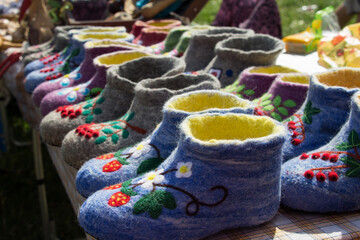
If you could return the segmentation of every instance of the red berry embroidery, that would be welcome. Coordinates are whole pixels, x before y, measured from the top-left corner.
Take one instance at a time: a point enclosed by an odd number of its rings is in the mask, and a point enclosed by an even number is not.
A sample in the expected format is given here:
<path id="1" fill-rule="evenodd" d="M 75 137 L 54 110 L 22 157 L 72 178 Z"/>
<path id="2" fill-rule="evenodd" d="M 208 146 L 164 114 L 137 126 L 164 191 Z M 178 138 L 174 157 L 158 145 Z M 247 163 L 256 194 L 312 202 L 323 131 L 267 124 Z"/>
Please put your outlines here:
<path id="1" fill-rule="evenodd" d="M 315 176 L 314 175 L 313 171 L 309 170 L 307 170 L 308 171 L 305 171 L 304 175 L 307 179 L 311 179 Z"/>
<path id="2" fill-rule="evenodd" d="M 338 155 L 332 155 L 328 158 L 330 158 L 330 162 L 334 163 L 338 161 Z"/>
<path id="3" fill-rule="evenodd" d="M 299 139 L 292 139 L 291 142 L 293 145 L 299 145 L 301 142 L 301 140 Z"/>
<path id="4" fill-rule="evenodd" d="M 321 157 L 321 159 L 325 161 L 329 159 L 330 155 L 329 153 L 324 153 Z"/>
<path id="5" fill-rule="evenodd" d="M 300 157 L 301 160 L 304 160 L 308 158 L 310 156 L 305 153 L 303 153 Z"/>
<path id="6" fill-rule="evenodd" d="M 338 179 L 338 174 L 335 172 L 333 171 L 329 173 L 328 176 L 329 180 L 332 181 L 337 181 Z"/>
<path id="7" fill-rule="evenodd" d="M 103 172 L 113 172 L 118 170 L 122 167 L 122 163 L 121 165 L 120 162 L 116 160 L 114 160 L 108 163 L 103 166 Z"/>
<path id="8" fill-rule="evenodd" d="M 117 192 L 112 195 L 108 202 L 109 205 L 113 207 L 118 207 L 123 205 L 130 201 L 130 196 L 127 195 L 121 192 Z"/>
<path id="9" fill-rule="evenodd" d="M 320 154 L 316 153 L 312 154 L 312 159 L 316 159 L 315 160 L 320 158 Z"/>
<path id="10" fill-rule="evenodd" d="M 120 184 L 117 184 L 109 186 L 104 188 L 104 190 L 112 190 L 117 189 L 122 187 L 122 186 L 121 182 Z"/>
<path id="11" fill-rule="evenodd" d="M 115 154 L 112 153 L 108 154 L 102 155 L 96 158 L 97 159 L 105 160 L 110 159 L 114 157 L 114 155 Z"/>
<path id="12" fill-rule="evenodd" d="M 320 172 L 319 171 L 316 175 L 316 179 L 321 182 L 324 182 L 326 179 L 326 175 L 324 173 Z"/>

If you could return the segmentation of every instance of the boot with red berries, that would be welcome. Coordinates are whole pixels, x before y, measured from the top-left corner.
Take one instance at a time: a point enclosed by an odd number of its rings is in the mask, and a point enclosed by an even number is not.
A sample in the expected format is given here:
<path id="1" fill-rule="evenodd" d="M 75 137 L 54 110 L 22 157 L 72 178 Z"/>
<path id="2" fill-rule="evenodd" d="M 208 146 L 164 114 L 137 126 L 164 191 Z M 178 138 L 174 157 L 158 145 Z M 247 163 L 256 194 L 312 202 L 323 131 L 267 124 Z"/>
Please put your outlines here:
<path id="1" fill-rule="evenodd" d="M 353 68 L 343 68 L 332 70 L 317 74 L 311 76 L 308 94 L 306 99 L 300 110 L 284 121 L 284 124 L 288 127 L 290 138 L 284 145 L 283 156 L 285 162 L 290 159 L 300 155 L 305 152 L 311 151 L 320 147 L 328 143 L 339 131 L 348 118 L 350 111 L 350 106 L 351 98 L 355 92 L 360 91 L 360 70 Z"/>
<path id="2" fill-rule="evenodd" d="M 306 151 L 301 155 L 290 160 L 282 165 L 282 203 L 287 206 L 296 209 L 313 212 L 338 212 L 360 210 L 360 137 L 360 91 L 353 96 L 350 116 L 348 120 L 337 135 L 327 144 L 318 149 L 310 152 Z"/>

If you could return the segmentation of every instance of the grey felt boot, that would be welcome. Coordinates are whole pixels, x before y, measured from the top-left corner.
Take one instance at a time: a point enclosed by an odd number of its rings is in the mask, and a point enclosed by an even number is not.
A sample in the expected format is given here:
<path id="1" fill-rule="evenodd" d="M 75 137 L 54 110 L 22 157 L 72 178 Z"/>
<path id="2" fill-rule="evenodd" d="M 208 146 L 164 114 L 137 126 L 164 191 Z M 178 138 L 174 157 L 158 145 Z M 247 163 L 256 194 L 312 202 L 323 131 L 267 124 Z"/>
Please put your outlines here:
<path id="1" fill-rule="evenodd" d="M 40 127 L 40 133 L 46 143 L 56 146 L 60 146 L 66 134 L 80 125 L 107 121 L 121 117 L 129 108 L 134 95 L 134 91 L 136 84 L 145 78 L 155 78 L 175 75 L 182 72 L 185 67 L 184 62 L 180 59 L 165 57 L 143 57 L 138 59 L 130 61 L 120 65 L 111 67 L 107 72 L 107 83 L 104 89 L 98 97 L 73 105 L 63 106 L 51 112 L 43 118 Z"/>
<path id="2" fill-rule="evenodd" d="M 170 77 L 163 77 L 155 79 L 146 79 L 140 82 L 135 88 L 135 96 L 129 109 L 125 115 L 118 119 L 103 123 L 97 124 L 88 124 L 80 126 L 66 135 L 62 145 L 62 152 L 64 160 L 70 165 L 79 169 L 84 162 L 94 157 L 126 147 L 133 145 L 151 133 L 162 119 L 162 109 L 165 102 L 174 95 L 201 89 L 219 89 L 220 85 L 219 81 L 214 77 L 209 74 L 201 73 L 197 75 L 183 74 Z"/>
<path id="3" fill-rule="evenodd" d="M 230 37 L 237 35 L 246 37 L 255 34 L 252 30 L 247 29 L 243 29 L 232 27 L 219 27 L 206 30 L 201 30 L 193 32 L 190 41 L 189 45 L 187 49 L 184 54 L 183 58 L 186 64 L 186 71 L 195 71 L 204 70 L 211 60 L 215 57 L 215 53 L 214 49 L 216 44 L 221 41 Z"/>
<path id="4" fill-rule="evenodd" d="M 284 48 L 284 45 L 282 41 L 269 35 L 257 34 L 247 37 L 232 37 L 218 43 L 215 48 L 216 56 L 209 64 L 204 71 L 211 73 L 220 80 L 222 87 L 224 87 L 234 82 L 245 68 L 252 66 L 266 66 L 274 64 L 278 56 Z"/>

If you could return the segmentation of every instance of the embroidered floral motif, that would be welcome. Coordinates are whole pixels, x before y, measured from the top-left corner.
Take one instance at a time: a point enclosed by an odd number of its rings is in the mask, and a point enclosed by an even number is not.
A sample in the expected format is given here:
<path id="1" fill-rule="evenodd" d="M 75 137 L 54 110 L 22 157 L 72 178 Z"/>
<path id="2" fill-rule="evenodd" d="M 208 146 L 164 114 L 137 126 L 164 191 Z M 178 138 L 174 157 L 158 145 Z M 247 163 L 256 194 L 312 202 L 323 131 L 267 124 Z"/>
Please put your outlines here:
<path id="1" fill-rule="evenodd" d="M 175 175 L 177 179 L 178 178 L 189 178 L 192 174 L 192 163 L 190 162 L 185 163 L 183 162 L 179 162 L 177 165 L 177 169 L 178 169 Z"/>
<path id="2" fill-rule="evenodd" d="M 272 94 L 268 93 L 267 93 L 258 99 L 253 100 L 253 102 L 258 105 L 255 109 L 255 114 L 260 116 L 264 115 L 269 116 L 279 121 L 283 121 L 283 117 L 287 117 L 289 115 L 287 107 L 288 108 L 292 108 L 296 107 L 296 103 L 293 100 L 289 99 L 282 102 L 282 100 L 281 96 L 277 95 L 271 101 Z"/>
<path id="3" fill-rule="evenodd" d="M 304 112 L 303 114 L 295 114 L 289 118 L 285 120 L 285 124 L 286 124 L 289 130 L 290 135 L 292 139 L 291 142 L 294 145 L 298 145 L 304 141 L 305 139 L 305 130 L 304 123 L 308 124 L 309 126 L 312 122 L 312 116 L 320 113 L 322 111 L 318 108 L 312 107 L 312 102 L 308 101 L 305 107 Z"/>
<path id="4" fill-rule="evenodd" d="M 337 181 L 339 177 L 339 173 L 336 172 L 336 170 L 341 169 L 348 169 L 345 174 L 346 177 L 360 177 L 360 153 L 359 155 L 360 139 L 357 131 L 351 130 L 348 137 L 348 141 L 341 143 L 335 147 L 339 151 L 325 151 L 317 152 L 310 154 L 303 153 L 300 157 L 300 160 L 305 160 L 309 158 L 313 160 L 317 160 L 328 161 L 331 163 L 335 163 L 339 160 L 346 164 L 340 165 L 327 167 L 313 168 L 305 171 L 304 176 L 305 178 L 312 179 L 315 175 L 316 179 L 321 182 L 326 181 L 326 177 L 325 173 L 327 173 L 327 178 L 331 181 Z M 353 153 L 347 151 L 352 149 Z M 316 176 L 314 172 L 317 172 Z"/>
<path id="5" fill-rule="evenodd" d="M 87 85 L 90 83 L 83 83 L 85 84 L 81 84 L 75 87 L 70 87 L 62 90 L 56 93 L 61 96 L 63 95 L 67 95 L 66 98 L 67 101 L 71 103 L 76 101 L 78 94 L 80 94 L 84 96 L 88 94 L 90 90 L 87 87 Z"/>
<path id="6" fill-rule="evenodd" d="M 195 196 L 186 190 L 176 186 L 168 184 L 164 184 L 166 175 L 184 171 L 177 168 L 165 171 L 162 169 L 157 169 L 148 173 L 136 183 L 132 184 L 132 179 L 122 183 L 122 187 L 120 192 L 114 193 L 107 203 L 111 206 L 117 207 L 125 204 L 130 201 L 131 197 L 139 194 L 134 190 L 140 186 L 145 190 L 150 192 L 141 198 L 133 205 L 133 214 L 138 215 L 147 212 L 153 219 L 157 219 L 162 214 L 162 207 L 172 210 L 177 207 L 176 200 L 172 193 L 166 190 L 171 189 L 182 193 L 188 196 L 192 200 L 186 204 L 185 212 L 189 216 L 196 216 L 200 210 L 200 206 L 215 207 L 224 202 L 228 195 L 228 190 L 223 186 L 216 186 L 211 188 L 210 191 L 221 190 L 223 191 L 223 197 L 218 201 L 214 203 L 206 203 L 201 201 Z M 177 165 L 182 167 L 186 166 L 191 169 L 192 165 L 189 161 L 188 163 L 180 163 Z M 165 188 L 165 190 L 158 189 L 159 188 Z M 116 200 L 118 196 L 119 200 Z"/>
<path id="7" fill-rule="evenodd" d="M 96 124 L 96 125 L 92 123 L 79 126 L 76 130 L 77 136 L 84 136 L 88 139 L 96 137 L 95 144 L 103 144 L 109 137 L 114 144 L 118 143 L 119 138 L 119 134 L 121 134 L 122 138 L 126 139 L 130 134 L 128 128 L 141 134 L 145 134 L 146 130 L 136 126 L 130 124 L 129 121 L 134 117 L 135 113 L 126 113 L 121 119 L 104 123 Z M 100 131 L 106 135 L 99 136 Z M 85 110 L 82 114 L 84 115 Z"/>
<path id="8" fill-rule="evenodd" d="M 244 94 L 246 96 L 251 96 L 255 94 L 254 90 L 250 89 L 246 89 L 246 85 L 242 84 L 241 86 L 239 82 L 240 81 L 235 81 L 233 84 L 228 86 L 223 89 L 223 91 L 227 92 L 232 93 L 241 98 L 244 98 Z"/>

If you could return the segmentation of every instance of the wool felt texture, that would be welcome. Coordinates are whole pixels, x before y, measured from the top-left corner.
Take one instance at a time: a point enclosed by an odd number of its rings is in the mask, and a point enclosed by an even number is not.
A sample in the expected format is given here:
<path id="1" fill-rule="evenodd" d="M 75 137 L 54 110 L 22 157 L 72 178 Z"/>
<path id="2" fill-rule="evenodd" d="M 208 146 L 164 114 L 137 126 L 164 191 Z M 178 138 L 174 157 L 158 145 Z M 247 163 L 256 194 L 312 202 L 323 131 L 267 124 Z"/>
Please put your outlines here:
<path id="1" fill-rule="evenodd" d="M 280 74 L 275 80 L 268 91 L 263 96 L 259 98 L 254 100 L 254 102 L 257 106 L 255 110 L 255 115 L 266 115 L 271 117 L 281 122 L 282 121 L 295 113 L 302 105 L 307 95 L 310 79 L 310 75 L 304 74 Z"/>
<path id="2" fill-rule="evenodd" d="M 91 79 L 84 83 L 75 86 L 57 90 L 46 95 L 42 100 L 40 106 L 40 113 L 44 116 L 53 110 L 61 106 L 79 103 L 89 98 L 96 97 L 105 86 L 107 81 L 106 76 L 106 72 L 109 67 L 119 65 L 131 60 L 150 55 L 147 53 L 142 51 L 132 50 L 128 50 L 126 51 L 120 51 L 101 55 L 94 59 L 93 63 L 94 63 L 96 69 L 96 73 Z"/>
<path id="3" fill-rule="evenodd" d="M 254 108 L 254 104 L 246 100 L 241 99 L 231 94 L 212 90 L 200 90 L 175 96 L 169 99 L 165 104 L 163 108 L 163 120 L 150 136 L 139 143 L 132 147 L 91 159 L 84 164 L 77 173 L 76 182 L 76 186 L 79 193 L 86 197 L 99 190 L 105 187 L 122 182 L 155 169 L 167 158 L 176 147 L 178 142 L 180 133 L 179 128 L 179 124 L 188 116 L 197 114 L 212 113 L 228 113 L 226 112 L 253 114 Z"/>
<path id="4" fill-rule="evenodd" d="M 173 28 L 179 26 L 181 26 L 181 22 L 177 20 L 167 19 L 163 19 L 161 20 L 150 20 L 145 22 L 140 20 L 135 21 L 135 22 L 132 27 L 130 34 L 134 35 L 135 39 L 136 38 L 140 35 L 142 29 L 145 28 L 155 28 L 153 27 L 160 28 Z"/>
<path id="5" fill-rule="evenodd" d="M 223 90 L 235 94 L 239 97 L 251 100 L 253 100 L 260 97 L 268 91 L 271 86 L 278 75 L 283 74 L 298 73 L 298 71 L 290 68 L 278 65 L 272 65 L 274 66 L 250 67 L 243 70 L 238 79 L 230 85 L 226 86 Z"/>
<path id="6" fill-rule="evenodd" d="M 285 142 L 283 152 L 284 162 L 305 152 L 311 151 L 320 147 L 328 143 L 338 132 L 349 116 L 351 99 L 352 95 L 360 89 L 360 70 L 353 68 L 339 68 L 341 69 L 332 70 L 317 74 L 311 76 L 309 89 L 307 97 L 299 111 L 298 111 L 289 118 L 284 121 L 284 125 L 288 126 L 290 138 Z"/>
<path id="7" fill-rule="evenodd" d="M 45 68 L 31 72 L 32 73 L 28 74 L 25 80 L 25 88 L 27 92 L 32 93 L 35 88 L 43 82 L 56 79 L 61 77 L 64 75 L 69 73 L 82 63 L 84 59 L 85 55 L 84 44 L 89 41 L 93 40 L 106 39 L 114 39 L 128 41 L 132 41 L 132 36 L 126 33 L 120 33 L 122 34 L 114 33 L 93 33 L 91 34 L 78 34 L 73 37 L 72 42 L 70 49 L 72 49 L 70 53 L 64 60 L 54 64 L 54 66 Z"/>
<path id="8" fill-rule="evenodd" d="M 360 209 L 360 184 L 359 179 L 360 175 L 359 168 L 360 157 L 359 152 L 360 141 L 359 137 L 360 127 L 360 92 L 357 92 L 352 98 L 351 110 L 349 118 L 336 136 L 327 144 L 315 150 L 309 152 L 305 152 L 301 155 L 290 160 L 282 165 L 282 203 L 291 208 L 312 212 L 337 212 L 354 211 Z"/>
<path id="9" fill-rule="evenodd" d="M 73 71 L 69 74 L 57 79 L 48 81 L 40 84 L 34 91 L 32 95 L 32 99 L 37 106 L 40 106 L 41 101 L 45 96 L 47 94 L 56 90 L 77 85 L 86 82 L 91 79 L 96 72 L 96 68 L 92 61 L 98 56 L 108 53 L 123 50 L 128 50 L 132 49 L 139 48 L 138 46 L 130 43 L 126 42 L 111 40 L 104 40 L 100 41 L 93 41 L 85 43 L 84 47 L 85 49 L 85 56 L 84 60 L 79 67 Z"/>
<path id="10" fill-rule="evenodd" d="M 102 123 L 90 125 L 82 125 L 79 129 L 70 131 L 65 137 L 62 143 L 62 152 L 64 159 L 69 165 L 79 169 L 84 162 L 94 157 L 107 153 L 116 151 L 125 147 L 129 147 L 139 142 L 144 138 L 150 135 L 157 125 L 162 119 L 162 109 L 165 102 L 174 95 L 201 89 L 219 89 L 219 82 L 207 74 L 200 74 L 196 76 L 187 74 L 180 74 L 176 76 L 164 77 L 152 79 L 145 79 L 138 83 L 135 88 L 135 95 L 131 105 L 127 113 L 120 118 L 110 121 Z M 99 133 L 89 139 L 82 136 L 80 129 L 84 130 L 85 128 Z"/>
<path id="11" fill-rule="evenodd" d="M 286 135 L 286 129 L 271 118 L 241 114 L 219 114 L 213 113 L 190 116 L 184 120 L 180 126 L 181 136 L 177 147 L 173 152 L 156 170 L 149 172 L 144 175 L 106 188 L 96 192 L 88 198 L 80 208 L 79 222 L 86 232 L 100 239 L 157 239 L 161 240 L 170 239 L 199 239 L 228 228 L 244 227 L 257 225 L 270 220 L 276 215 L 280 200 L 280 183 L 281 151 Z"/>
<path id="12" fill-rule="evenodd" d="M 215 48 L 216 57 L 214 57 L 205 69 L 205 71 L 216 75 L 224 87 L 232 83 L 236 80 L 243 70 L 251 66 L 266 66 L 274 64 L 278 56 L 284 48 L 284 43 L 280 40 L 269 35 L 255 34 L 254 36 L 244 37 L 232 37 L 224 40 L 218 43 Z"/>
<path id="13" fill-rule="evenodd" d="M 143 28 L 141 31 L 140 35 L 136 38 L 133 41 L 134 44 L 138 44 L 146 47 L 159 43 L 165 40 L 168 34 L 171 29 L 169 28 Z"/>
<path id="14" fill-rule="evenodd" d="M 109 32 L 110 33 L 125 33 L 126 29 L 123 27 L 89 27 L 85 28 L 69 28 L 68 31 L 62 31 L 57 35 L 55 39 L 54 54 L 43 58 L 39 61 L 35 61 L 25 66 L 25 73 L 26 75 L 31 72 L 64 60 L 72 51 L 76 49 L 73 45 L 73 41 L 72 39 L 74 35 L 78 34 L 101 33 Z M 67 45 L 68 47 L 66 51 L 62 51 Z M 61 31 L 64 28 L 60 28 Z M 131 38 L 129 41 L 133 40 Z"/>
<path id="15" fill-rule="evenodd" d="M 190 40 L 189 45 L 183 56 L 183 58 L 187 66 L 186 71 L 190 72 L 195 71 L 204 70 L 215 56 L 215 47 L 217 43 L 232 36 L 236 35 L 249 36 L 254 34 L 253 30 L 235 28 L 231 27 L 221 27 L 215 28 L 205 30 L 201 30 L 193 32 Z"/>
<path id="16" fill-rule="evenodd" d="M 148 78 L 156 78 L 166 76 L 171 76 L 180 73 L 184 70 L 185 66 L 184 62 L 178 59 L 163 57 L 144 57 L 126 62 L 118 66 L 114 66 L 110 67 L 106 74 L 107 82 L 105 88 L 98 97 L 71 106 L 61 107 L 45 116 L 42 121 L 40 127 L 40 134 L 46 143 L 55 146 L 61 146 L 63 139 L 68 132 L 83 124 L 95 123 L 112 120 L 120 117 L 126 113 L 130 106 L 134 95 L 136 84 L 144 79 L 144 75 Z M 141 68 L 138 66 L 144 66 Z"/>

